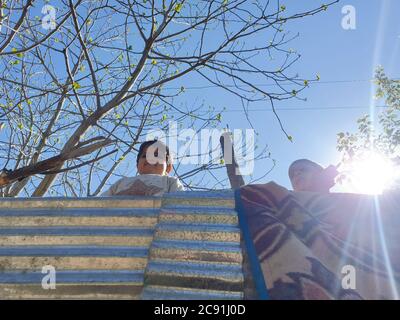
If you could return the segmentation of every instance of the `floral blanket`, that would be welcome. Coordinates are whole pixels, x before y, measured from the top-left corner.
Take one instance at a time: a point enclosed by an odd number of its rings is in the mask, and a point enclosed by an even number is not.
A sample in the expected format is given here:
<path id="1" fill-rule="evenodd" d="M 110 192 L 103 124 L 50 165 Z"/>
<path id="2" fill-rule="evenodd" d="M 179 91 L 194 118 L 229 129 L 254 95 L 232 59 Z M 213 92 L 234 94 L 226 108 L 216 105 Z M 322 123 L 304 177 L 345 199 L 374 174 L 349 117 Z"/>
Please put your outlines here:
<path id="1" fill-rule="evenodd" d="M 241 226 L 250 259 L 252 274 L 260 299 L 398 299 L 400 287 L 400 190 L 394 191 L 378 196 L 339 193 L 323 194 L 304 192 L 292 192 L 272 182 L 267 184 L 245 186 L 236 191 L 236 201 Z"/>

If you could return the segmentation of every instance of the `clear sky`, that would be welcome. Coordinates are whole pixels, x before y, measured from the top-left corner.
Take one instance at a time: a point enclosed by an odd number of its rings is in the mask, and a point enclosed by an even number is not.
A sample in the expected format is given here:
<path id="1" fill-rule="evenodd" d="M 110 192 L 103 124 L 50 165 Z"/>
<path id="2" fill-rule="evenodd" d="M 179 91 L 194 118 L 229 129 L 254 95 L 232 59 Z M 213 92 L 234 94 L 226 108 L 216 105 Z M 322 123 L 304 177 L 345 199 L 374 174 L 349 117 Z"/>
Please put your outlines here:
<path id="1" fill-rule="evenodd" d="M 383 66 L 388 76 L 394 78 L 400 77 L 399 62 L 400 27 L 398 17 L 400 10 L 400 0 L 349 0 L 340 2 L 325 12 L 289 23 L 286 28 L 294 34 L 299 32 L 299 37 L 290 43 L 290 47 L 296 49 L 302 56 L 292 69 L 302 77 L 312 79 L 319 75 L 320 81 L 311 85 L 300 95 L 308 101 L 290 99 L 276 104 L 280 118 L 289 134 L 293 136 L 293 142 L 289 141 L 280 129 L 269 105 L 254 104 L 249 107 L 256 111 L 250 112 L 250 120 L 259 134 L 260 146 L 267 143 L 272 158 L 276 160 L 276 166 L 269 174 L 257 183 L 264 183 L 271 180 L 290 188 L 290 182 L 287 176 L 287 169 L 291 162 L 300 158 L 309 158 L 325 166 L 339 163 L 340 155 L 336 148 L 336 136 L 340 131 L 356 131 L 356 120 L 361 116 L 368 113 L 371 107 L 378 103 L 371 98 L 375 92 L 372 80 L 375 68 L 379 65 Z M 197 90 L 187 90 L 192 96 L 191 100 L 212 97 L 211 103 L 215 106 L 228 107 L 231 111 L 223 113 L 222 126 L 228 123 L 230 128 L 251 128 L 242 113 L 233 111 L 241 108 L 240 101 L 213 88 Z M 356 11 L 356 30 L 346 30 L 342 28 L 342 8 L 346 5 L 353 5 Z M 271 160 L 263 160 L 256 163 L 254 178 L 262 176 L 273 165 Z M 296 0 L 288 0 L 284 2 L 288 10 L 301 9 L 305 2 Z M 317 5 L 320 1 L 311 1 Z"/>
<path id="2" fill-rule="evenodd" d="M 276 164 L 270 173 L 256 182 L 265 183 L 272 180 L 286 187 L 291 188 L 287 173 L 290 163 L 299 158 L 308 158 L 325 166 L 339 163 L 340 155 L 336 148 L 337 133 L 344 131 L 354 132 L 357 128 L 357 118 L 380 109 L 373 106 L 383 104 L 372 99 L 375 89 L 372 80 L 377 65 L 383 66 L 387 75 L 392 78 L 400 78 L 399 62 L 400 28 L 399 20 L 400 0 L 342 0 L 326 11 L 290 22 L 285 27 L 285 31 L 290 31 L 291 35 L 300 35 L 287 45 L 287 49 L 292 48 L 302 55 L 289 71 L 305 79 L 315 79 L 319 75 L 320 81 L 311 83 L 299 96 L 308 100 L 291 99 L 276 103 L 277 112 L 286 130 L 294 139 L 290 142 L 280 128 L 269 103 L 254 103 L 249 106 L 249 122 L 241 111 L 241 102 L 237 97 L 213 86 L 205 88 L 208 84 L 195 73 L 168 84 L 172 88 L 185 87 L 185 92 L 174 103 L 183 103 L 194 108 L 202 102 L 206 108 L 210 105 L 217 109 L 228 108 L 222 115 L 221 129 L 228 124 L 230 129 L 242 129 L 251 128 L 251 123 L 258 134 L 258 144 L 260 148 L 267 144 L 270 153 Z M 292 12 L 301 12 L 308 8 L 318 8 L 325 0 L 283 0 L 288 15 Z M 354 6 L 356 19 L 355 30 L 345 30 L 342 26 L 343 13 L 342 8 L 347 5 Z M 119 174 L 131 176 L 136 174 L 135 161 L 136 154 L 132 154 L 121 166 Z M 265 159 L 256 162 L 253 179 L 261 177 L 272 168 L 272 160 Z M 255 47 L 269 41 L 270 32 L 262 32 L 252 39 Z M 263 69 L 274 68 L 274 62 L 262 55 L 259 59 L 265 59 Z M 218 40 L 218 32 L 210 36 L 205 45 L 211 45 Z M 215 173 L 221 181 L 227 177 L 224 169 Z M 108 186 L 120 177 L 116 175 L 109 179 Z M 131 37 L 135 48 L 140 38 Z M 192 168 L 180 168 L 180 173 L 188 171 Z M 246 181 L 250 182 L 250 177 L 246 177 Z M 48 1 L 54 5 L 58 2 Z M 110 56 L 114 53 L 106 51 Z M 265 86 L 266 91 L 271 87 Z M 341 191 L 340 187 L 335 191 Z"/>

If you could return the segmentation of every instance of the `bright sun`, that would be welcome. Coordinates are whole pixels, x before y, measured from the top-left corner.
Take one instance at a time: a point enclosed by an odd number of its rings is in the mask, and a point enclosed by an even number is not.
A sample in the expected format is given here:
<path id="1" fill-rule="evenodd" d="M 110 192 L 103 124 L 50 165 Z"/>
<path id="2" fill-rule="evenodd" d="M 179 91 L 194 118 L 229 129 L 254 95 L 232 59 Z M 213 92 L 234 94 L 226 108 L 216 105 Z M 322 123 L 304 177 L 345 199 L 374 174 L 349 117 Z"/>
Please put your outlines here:
<path id="1" fill-rule="evenodd" d="M 353 162 L 349 171 L 351 177 L 351 181 L 349 186 L 353 192 L 369 194 L 381 194 L 386 189 L 391 187 L 399 173 L 399 169 L 395 167 L 391 161 L 380 154 L 371 152 L 363 155 L 363 157 Z"/>

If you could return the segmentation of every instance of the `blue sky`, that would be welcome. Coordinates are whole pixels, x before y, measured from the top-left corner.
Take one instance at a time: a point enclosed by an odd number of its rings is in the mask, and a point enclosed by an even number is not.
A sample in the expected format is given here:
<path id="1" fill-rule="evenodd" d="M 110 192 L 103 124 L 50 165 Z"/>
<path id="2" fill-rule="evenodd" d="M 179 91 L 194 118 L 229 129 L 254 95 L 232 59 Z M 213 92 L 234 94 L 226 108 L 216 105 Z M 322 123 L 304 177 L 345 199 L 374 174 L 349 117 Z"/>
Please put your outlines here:
<path id="1" fill-rule="evenodd" d="M 374 104 L 383 105 L 371 99 L 375 91 L 371 80 L 378 65 L 382 65 L 389 77 L 400 78 L 399 62 L 400 54 L 400 26 L 398 22 L 398 14 L 400 10 L 400 0 L 341 0 L 339 3 L 316 15 L 289 22 L 285 27 L 285 31 L 290 31 L 291 35 L 300 34 L 286 47 L 295 49 L 303 57 L 291 67 L 291 71 L 306 79 L 315 79 L 317 74 L 320 78 L 319 82 L 310 83 L 310 87 L 303 91 L 300 96 L 308 101 L 292 99 L 276 103 L 276 108 L 286 130 L 293 138 L 293 142 L 289 141 L 281 130 L 269 103 L 254 103 L 250 105 L 250 121 L 258 133 L 258 143 L 260 147 L 266 144 L 276 164 L 272 171 L 257 183 L 265 183 L 272 180 L 286 187 L 290 188 L 287 170 L 291 162 L 300 158 L 308 158 L 325 166 L 338 163 L 340 156 L 336 149 L 337 132 L 346 131 L 352 132 L 356 130 L 356 119 L 371 111 L 375 112 Z M 228 111 L 222 114 L 221 128 L 229 124 L 229 129 L 245 129 L 251 127 L 241 110 L 241 103 L 238 98 L 216 87 L 197 89 L 190 88 L 210 85 L 194 74 L 167 85 L 175 88 L 186 87 L 185 93 L 174 102 L 194 107 L 203 102 L 206 108 L 209 104 L 219 110 L 226 106 Z M 287 0 L 280 3 L 285 4 L 287 13 L 303 11 L 307 8 L 318 8 L 324 0 Z M 353 5 L 356 11 L 356 30 L 346 30 L 342 29 L 342 8 L 346 5 Z M 254 179 L 260 177 L 272 168 L 272 160 L 265 159 L 255 163 Z M 131 176 L 136 173 L 134 154 L 131 161 L 126 161 L 121 167 L 121 174 Z M 269 41 L 270 32 L 260 33 L 250 39 L 255 46 Z M 218 33 L 212 33 L 205 43 L 208 47 L 218 42 Z M 274 68 L 274 63 L 260 56 L 260 59 L 265 59 L 264 69 Z M 226 179 L 226 172 L 222 170 L 216 174 L 221 180 Z M 140 38 L 131 37 L 135 48 Z M 115 176 L 109 179 L 108 184 L 116 181 L 119 177 Z M 182 173 L 192 168 L 182 168 Z"/>
<path id="2" fill-rule="evenodd" d="M 320 77 L 320 83 L 314 83 L 300 95 L 308 100 L 306 101 L 291 99 L 276 104 L 279 114 L 288 133 L 293 136 L 293 142 L 289 142 L 281 130 L 268 105 L 253 104 L 249 108 L 258 110 L 250 113 L 250 119 L 259 134 L 260 144 L 267 143 L 276 165 L 271 173 L 257 183 L 264 183 L 272 180 L 286 187 L 290 188 L 290 182 L 287 176 L 287 169 L 291 162 L 299 158 L 309 158 L 325 166 L 338 163 L 340 156 L 336 149 L 336 136 L 339 131 L 356 131 L 356 120 L 361 116 L 368 113 L 371 105 L 381 104 L 373 100 L 374 88 L 371 81 L 376 67 L 381 64 L 389 76 L 394 78 L 399 77 L 399 62 L 400 26 L 397 21 L 400 10 L 400 1 L 392 0 L 351 0 L 342 1 L 321 14 L 292 22 L 285 29 L 300 34 L 289 46 L 295 49 L 303 56 L 292 68 L 304 78 L 314 79 L 317 73 Z M 213 89 L 191 90 L 194 99 L 206 96 L 212 96 L 214 105 L 226 106 L 232 109 L 240 109 L 240 101 L 232 97 L 217 93 Z M 341 8 L 345 5 L 353 5 L 356 11 L 356 30 L 344 30 L 341 25 L 343 16 Z M 229 122 L 229 128 L 250 128 L 241 112 L 228 112 L 223 114 L 222 126 Z M 264 160 L 256 163 L 254 178 L 261 176 L 271 167 L 272 161 Z M 305 2 L 289 0 L 284 3 L 288 9 L 301 10 Z M 315 0 L 315 4 L 321 3 Z M 342 190 L 338 186 L 337 191 Z"/>
<path id="3" fill-rule="evenodd" d="M 294 138 L 294 144 L 286 141 L 272 121 L 268 121 L 275 130 L 271 130 L 270 139 L 266 138 L 270 145 L 271 151 L 278 161 L 276 168 L 271 174 L 270 179 L 277 181 L 284 185 L 289 187 L 289 181 L 286 174 L 289 164 L 295 159 L 304 157 L 312 159 L 324 165 L 339 162 L 340 156 L 336 149 L 336 134 L 341 131 L 353 131 L 356 127 L 356 119 L 369 112 L 369 107 L 375 103 L 371 97 L 374 93 L 372 83 L 368 81 L 357 81 L 371 79 L 377 65 L 382 65 L 390 77 L 399 77 L 399 58 L 400 30 L 397 14 L 400 10 L 400 2 L 393 0 L 382 0 L 360 1 L 343 1 L 326 12 L 306 20 L 297 22 L 294 27 L 301 33 L 301 37 L 297 40 L 295 46 L 302 54 L 302 61 L 297 65 L 299 73 L 312 76 L 316 72 L 320 75 L 322 84 L 315 84 L 303 94 L 307 97 L 307 102 L 296 101 L 284 102 L 287 106 L 292 105 L 307 108 L 320 108 L 320 110 L 306 110 L 280 112 L 286 126 Z M 341 12 L 343 5 L 352 5 L 356 10 L 356 30 L 344 30 L 341 26 L 341 20 L 343 16 Z M 336 80 L 355 80 L 355 82 L 331 83 L 322 83 Z M 341 107 L 345 109 L 322 109 L 331 107 Z M 343 107 L 361 107 L 352 109 Z M 265 113 L 265 118 L 272 118 Z"/>

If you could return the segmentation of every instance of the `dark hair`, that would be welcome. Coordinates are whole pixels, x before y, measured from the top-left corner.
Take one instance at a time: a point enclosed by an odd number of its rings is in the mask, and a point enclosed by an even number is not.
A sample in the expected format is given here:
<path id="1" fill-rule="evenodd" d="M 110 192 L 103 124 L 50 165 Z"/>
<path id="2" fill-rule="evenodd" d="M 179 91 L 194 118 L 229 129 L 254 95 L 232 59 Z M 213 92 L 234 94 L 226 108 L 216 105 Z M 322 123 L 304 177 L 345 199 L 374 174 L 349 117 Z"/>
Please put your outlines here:
<path id="1" fill-rule="evenodd" d="M 160 141 L 155 139 L 156 140 L 151 140 L 143 142 L 140 146 L 139 149 L 137 156 L 137 165 L 139 162 L 139 160 L 142 155 L 148 147 L 156 143 L 159 144 L 160 147 L 165 147 L 166 157 L 167 164 L 171 161 L 169 149 L 164 143 Z"/>
<path id="2" fill-rule="evenodd" d="M 318 170 L 323 170 L 323 167 L 316 163 L 310 160 L 306 159 L 299 159 L 295 161 L 290 165 L 288 172 L 289 177 L 291 178 L 293 174 L 293 167 L 298 164 L 303 163 L 305 163 Z"/>

